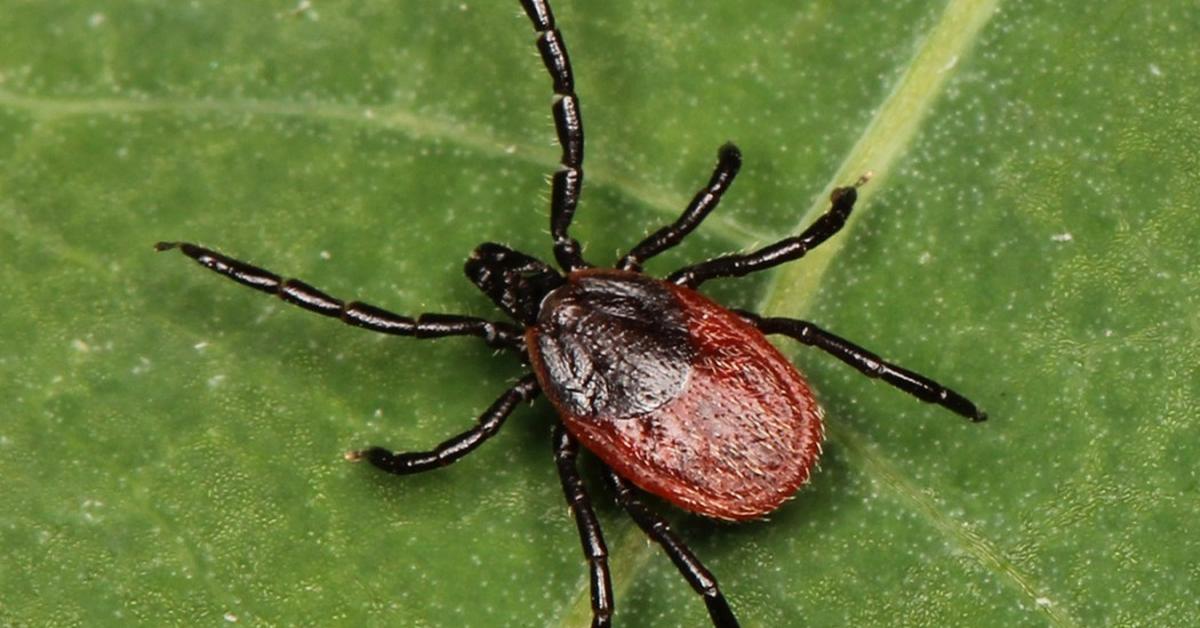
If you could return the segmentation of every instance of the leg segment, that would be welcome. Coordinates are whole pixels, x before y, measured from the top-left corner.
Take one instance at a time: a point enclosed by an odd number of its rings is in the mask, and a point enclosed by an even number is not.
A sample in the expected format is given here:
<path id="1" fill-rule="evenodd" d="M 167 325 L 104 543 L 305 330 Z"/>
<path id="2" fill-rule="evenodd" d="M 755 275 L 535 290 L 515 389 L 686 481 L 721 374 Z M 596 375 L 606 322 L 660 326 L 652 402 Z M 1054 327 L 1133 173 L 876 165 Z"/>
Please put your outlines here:
<path id="1" fill-rule="evenodd" d="M 643 240 L 618 262 L 618 268 L 625 270 L 640 271 L 643 263 L 658 254 L 680 243 L 691 231 L 695 229 L 718 204 L 722 196 L 732 183 L 741 165 L 741 153 L 734 144 L 728 142 L 718 150 L 718 162 L 707 185 L 697 193 L 683 213 L 673 224 L 663 227 Z"/>
<path id="2" fill-rule="evenodd" d="M 605 628 L 610 626 L 613 609 L 613 597 L 611 580 L 607 560 L 607 550 L 598 521 L 576 466 L 578 444 L 559 423 L 554 430 L 554 454 L 564 493 L 575 519 L 585 557 L 589 565 L 593 628 Z"/>
<path id="3" fill-rule="evenodd" d="M 590 266 L 582 257 L 580 243 L 567 234 L 578 202 L 583 178 L 584 135 L 579 103 L 574 87 L 573 73 L 562 34 L 557 28 L 548 0 L 520 0 L 538 35 L 537 47 L 553 83 L 555 98 L 552 108 L 556 131 L 562 151 L 560 169 L 553 175 L 551 197 L 551 232 L 554 242 L 555 257 L 561 267 L 568 272 Z"/>
<path id="4" fill-rule="evenodd" d="M 744 311 L 735 312 L 748 320 L 765 334 L 781 334 L 822 350 L 857 369 L 868 377 L 881 379 L 887 383 L 923 401 L 940 405 L 974 422 L 984 421 L 987 417 L 976 405 L 960 394 L 928 378 L 883 360 L 878 356 L 844 339 L 805 321 L 785 318 L 766 318 Z"/>
<path id="5" fill-rule="evenodd" d="M 835 189 L 831 195 L 831 208 L 798 236 L 790 237 L 745 255 L 727 255 L 681 269 L 669 276 L 666 281 L 696 289 L 701 283 L 714 278 L 742 276 L 800 258 L 835 234 L 844 226 L 857 198 L 857 187 L 867 180 L 865 175 L 854 186 Z"/>
<path id="6" fill-rule="evenodd" d="M 704 599 L 713 625 L 717 628 L 737 628 L 739 624 L 718 586 L 716 579 L 701 563 L 684 543 L 673 533 L 665 520 L 645 506 L 629 483 L 610 469 L 605 468 L 605 477 L 618 502 L 651 539 L 660 545 L 684 577 Z"/>
<path id="7" fill-rule="evenodd" d="M 530 374 L 525 376 L 494 402 L 479 418 L 475 427 L 443 442 L 432 450 L 425 452 L 392 452 L 380 447 L 373 447 L 363 450 L 350 451 L 345 454 L 346 459 L 352 461 L 366 460 L 379 469 L 399 475 L 418 473 L 449 465 L 468 454 L 497 432 L 519 402 L 532 400 L 540 391 L 534 376 Z"/>
<path id="8" fill-rule="evenodd" d="M 456 335 L 468 335 L 480 337 L 491 347 L 523 351 L 523 337 L 522 330 L 508 323 L 496 322 L 465 316 L 438 314 L 424 314 L 415 319 L 395 314 L 374 306 L 359 302 L 346 303 L 296 279 L 285 279 L 267 270 L 247 264 L 206 248 L 183 242 L 160 242 L 155 245 L 156 250 L 163 251 L 177 248 L 185 255 L 211 270 L 249 287 L 278 297 L 287 302 L 313 312 L 338 319 L 347 324 L 383 333 L 420 338 L 432 338 Z"/>

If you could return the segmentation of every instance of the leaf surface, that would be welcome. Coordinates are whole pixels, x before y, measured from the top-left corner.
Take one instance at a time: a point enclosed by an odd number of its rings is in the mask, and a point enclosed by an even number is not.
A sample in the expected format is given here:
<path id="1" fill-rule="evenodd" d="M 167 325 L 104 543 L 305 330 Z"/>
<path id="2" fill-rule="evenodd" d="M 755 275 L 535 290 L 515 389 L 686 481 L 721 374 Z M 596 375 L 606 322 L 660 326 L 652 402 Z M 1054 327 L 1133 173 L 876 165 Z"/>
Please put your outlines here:
<path id="1" fill-rule="evenodd" d="M 549 455 L 553 412 L 542 402 L 516 412 L 499 435 L 463 462 L 435 473 L 395 478 L 343 461 L 341 452 L 368 444 L 423 450 L 462 430 L 522 372 L 518 362 L 467 339 L 420 341 L 371 336 L 238 287 L 152 246 L 158 240 L 194 240 L 348 298 L 396 310 L 499 316 L 461 275 L 462 259 L 485 239 L 549 258 L 546 176 L 558 162 L 549 115 L 550 86 L 517 3 L 356 2 L 40 3 L 0 1 L 0 253 L 0 397 L 7 401 L 0 429 L 0 623 L 46 625 L 255 623 L 268 625 L 581 626 L 589 622 L 586 570 Z M 829 189 L 875 172 L 846 231 L 803 261 L 739 281 L 715 281 L 704 290 L 731 305 L 810 320 L 973 397 L 993 418 L 977 426 L 890 389 L 815 351 L 786 347 L 813 382 L 827 411 L 829 441 L 813 482 L 768 521 L 727 526 L 663 509 L 712 571 L 746 626 L 1195 625 L 1200 622 L 1197 459 L 1200 153 L 1200 10 L 1187 3 L 947 2 L 694 4 L 675 2 L 556 3 L 571 54 L 587 127 L 586 193 L 573 232 L 603 264 L 680 211 L 708 174 L 720 143 L 736 140 L 747 163 L 723 205 L 688 242 L 650 265 L 656 274 L 729 250 L 747 250 L 796 232 L 824 210 Z M 611 549 L 619 626 L 703 626 L 705 608 L 671 566 L 604 495 L 592 463 L 583 464 Z"/>

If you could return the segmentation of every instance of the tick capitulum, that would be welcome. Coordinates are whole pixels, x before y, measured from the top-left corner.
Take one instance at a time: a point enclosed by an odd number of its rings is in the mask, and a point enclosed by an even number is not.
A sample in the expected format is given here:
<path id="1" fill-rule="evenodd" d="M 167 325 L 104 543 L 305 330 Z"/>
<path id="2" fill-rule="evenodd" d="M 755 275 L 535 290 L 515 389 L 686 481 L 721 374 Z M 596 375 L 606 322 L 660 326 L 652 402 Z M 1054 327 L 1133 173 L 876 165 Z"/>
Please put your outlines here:
<path id="1" fill-rule="evenodd" d="M 424 314 L 412 319 L 359 301 L 347 303 L 298 280 L 286 278 L 192 243 L 158 242 L 157 250 L 176 249 L 217 273 L 311 311 L 376 332 L 420 338 L 476 336 L 490 346 L 510 351 L 532 368 L 485 411 L 475 427 L 424 452 L 394 452 L 377 446 L 346 454 L 394 474 L 419 473 L 456 462 L 494 435 L 517 405 L 544 392 L 560 418 L 553 431 L 553 452 L 563 489 L 574 516 L 589 569 L 594 627 L 611 625 L 613 602 L 606 548 L 597 518 L 575 465 L 580 442 L 600 460 L 606 482 L 620 504 L 651 539 L 658 543 L 705 603 L 714 626 L 739 625 L 716 580 L 661 518 L 639 499 L 639 490 L 654 494 L 690 512 L 731 521 L 768 515 L 805 482 L 820 451 L 823 415 L 804 378 L 764 337 L 768 334 L 784 335 L 819 349 L 873 377 L 976 422 L 987 418 L 971 401 L 935 381 L 895 365 L 811 323 L 787 318 L 769 318 L 720 306 L 696 291 L 705 281 L 760 271 L 800 258 L 838 232 L 851 212 L 864 179 L 831 192 L 831 208 L 802 233 L 746 254 L 723 256 L 678 270 L 661 280 L 642 273 L 642 263 L 681 242 L 717 205 L 741 167 L 741 153 L 730 143 L 720 148 L 714 173 L 677 220 L 643 239 L 611 268 L 593 268 L 568 232 L 583 183 L 584 134 L 572 68 L 547 0 L 520 0 L 537 34 L 537 46 L 554 86 L 553 117 L 562 152 L 560 168 L 552 178 L 550 220 L 556 269 L 533 257 L 493 242 L 480 245 L 465 263 L 466 276 L 515 322 L 501 322 L 460 315 Z"/>

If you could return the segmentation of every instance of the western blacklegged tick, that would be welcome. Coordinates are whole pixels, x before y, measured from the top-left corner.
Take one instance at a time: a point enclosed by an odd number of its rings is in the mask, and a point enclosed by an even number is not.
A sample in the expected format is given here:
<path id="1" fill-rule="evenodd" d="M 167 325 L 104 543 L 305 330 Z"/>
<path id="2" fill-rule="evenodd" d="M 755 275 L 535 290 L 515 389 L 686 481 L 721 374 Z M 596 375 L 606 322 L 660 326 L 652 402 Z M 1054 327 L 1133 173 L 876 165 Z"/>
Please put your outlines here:
<path id="1" fill-rule="evenodd" d="M 551 178 L 550 225 L 557 268 L 500 244 L 484 243 L 465 262 L 466 276 L 514 322 L 445 314 L 399 315 L 363 302 L 345 302 L 299 280 L 286 278 L 189 242 L 159 242 L 157 250 L 176 249 L 211 270 L 300 307 L 371 331 L 418 338 L 476 336 L 492 347 L 515 353 L 531 370 L 484 411 L 476 426 L 425 452 L 395 452 L 376 446 L 346 454 L 397 475 L 436 469 L 461 459 L 497 432 L 517 405 L 544 393 L 561 417 L 553 431 L 553 451 L 563 490 L 575 518 L 589 570 L 594 626 L 610 626 L 614 608 L 606 548 L 599 524 L 575 463 L 580 444 L 599 458 L 605 479 L 620 505 L 666 553 L 705 602 L 714 626 L 739 625 L 716 580 L 662 519 L 639 498 L 638 489 L 654 494 L 688 511 L 729 521 L 759 518 L 775 510 L 805 482 L 820 452 L 823 414 L 802 375 L 765 339 L 768 334 L 784 335 L 821 350 L 924 401 L 938 404 L 974 422 L 987 418 L 970 400 L 930 379 L 893 364 L 809 322 L 723 308 L 696 290 L 707 280 L 745 275 L 800 258 L 838 232 L 851 212 L 867 174 L 853 185 L 832 190 L 830 209 L 800 234 L 747 253 L 723 256 L 677 270 L 661 280 L 642 273 L 643 263 L 682 241 L 715 208 L 739 171 L 742 155 L 731 143 L 719 148 L 715 170 L 678 219 L 640 241 L 611 268 L 594 268 L 569 230 L 584 180 L 584 132 L 571 62 L 547 0 L 521 0 L 537 34 L 537 46 L 553 84 L 553 118 L 561 150 L 561 167 Z"/>

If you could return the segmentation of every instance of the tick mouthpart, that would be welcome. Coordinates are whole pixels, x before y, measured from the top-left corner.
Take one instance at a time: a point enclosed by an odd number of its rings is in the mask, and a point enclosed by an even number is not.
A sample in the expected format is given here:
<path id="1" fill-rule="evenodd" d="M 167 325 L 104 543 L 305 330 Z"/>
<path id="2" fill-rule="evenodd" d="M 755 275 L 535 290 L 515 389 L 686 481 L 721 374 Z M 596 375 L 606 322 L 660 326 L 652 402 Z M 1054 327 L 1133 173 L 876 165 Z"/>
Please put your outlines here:
<path id="1" fill-rule="evenodd" d="M 355 462 L 359 462 L 365 458 L 365 452 L 362 450 L 351 450 L 346 452 L 345 452 L 343 456 L 346 461 Z"/>
<path id="2" fill-rule="evenodd" d="M 159 241 L 154 246 L 155 250 L 159 252 L 170 250 L 178 247 L 180 243 L 176 242 L 171 242 Z"/>
<path id="3" fill-rule="evenodd" d="M 874 171 L 869 170 L 861 175 L 851 187 L 858 188 L 864 185 L 872 179 L 874 175 Z"/>

